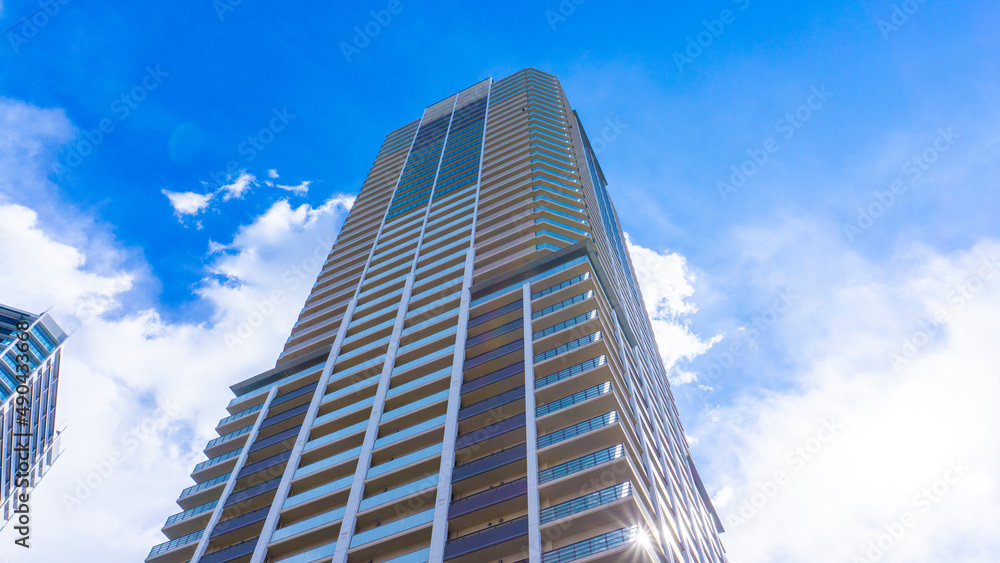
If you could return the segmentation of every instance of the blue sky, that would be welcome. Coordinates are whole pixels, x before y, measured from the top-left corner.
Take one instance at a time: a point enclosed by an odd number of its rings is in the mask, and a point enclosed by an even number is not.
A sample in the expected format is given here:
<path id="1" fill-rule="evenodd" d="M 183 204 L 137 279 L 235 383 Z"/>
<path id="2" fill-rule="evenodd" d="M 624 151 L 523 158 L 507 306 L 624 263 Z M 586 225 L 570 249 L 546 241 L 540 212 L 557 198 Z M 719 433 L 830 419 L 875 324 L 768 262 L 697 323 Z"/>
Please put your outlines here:
<path id="1" fill-rule="evenodd" d="M 913 384 L 909 398 L 935 395 L 941 370 L 920 361 L 965 366 L 955 388 L 976 389 L 990 357 L 975 360 L 959 347 L 989 335 L 993 285 L 953 297 L 991 257 L 1000 235 L 998 188 L 1000 141 L 1000 11 L 989 2 L 863 0 L 854 2 L 715 1 L 686 6 L 600 0 L 486 3 L 454 7 L 404 0 L 393 15 L 384 1 L 296 6 L 227 1 L 105 6 L 62 0 L 25 24 L 17 24 L 41 4 L 7 0 L 2 7 L 0 51 L 2 118 L 0 204 L 8 206 L 8 235 L 54 251 L 33 273 L 62 272 L 75 289 L 50 287 L 54 298 L 11 274 L 0 281 L 0 300 L 20 298 L 22 308 L 62 306 L 86 342 L 94 328 L 143 336 L 133 345 L 165 346 L 162 355 L 211 351 L 193 346 L 194 337 L 233 330 L 254 298 L 277 283 L 262 271 L 291 265 L 338 228 L 386 133 L 418 117 L 424 107 L 490 75 L 498 79 L 529 65 L 558 76 L 591 137 L 604 140 L 599 157 L 638 264 L 693 450 L 722 512 L 732 513 L 772 471 L 784 448 L 808 439 L 822 411 L 853 419 L 857 433 L 867 426 L 916 438 L 918 426 L 892 427 L 929 406 L 901 398 L 892 418 L 877 418 L 878 404 Z M 150 545 L 175 493 L 225 400 L 221 394 L 183 405 L 165 439 L 178 459 L 166 499 L 143 516 L 134 549 Z M 780 546 L 781 509 L 752 520 L 753 534 L 733 530 L 724 537 L 733 561 L 824 560 L 821 540 Z M 118 367 L 80 352 L 79 367 L 113 401 L 162 399 L 170 391 L 139 358 Z M 308 283 L 301 284 L 272 328 L 255 334 L 260 352 L 209 361 L 219 382 L 235 381 L 274 360 Z M 860 541 L 899 511 L 899 500 L 860 496 L 837 515 L 855 524 L 841 533 Z M 958 446 L 928 460 L 915 443 L 896 441 L 871 463 L 914 468 L 913 484 L 932 479 L 937 467 L 965 451 Z M 966 491 L 968 503 L 929 515 L 951 523 L 958 510 L 987 516 L 998 513 L 994 471 Z M 847 466 L 834 461 L 802 472 L 796 499 L 819 490 L 851 490 L 835 477 Z M 902 561 L 933 560 L 929 543 L 981 540 L 972 524 L 941 538 L 913 539 L 892 553 Z M 900 368 L 891 355 L 943 306 L 947 316 L 921 353 Z M 197 214 L 179 215 L 165 193 L 216 194 Z M 988 561 L 995 541 L 975 553 L 946 552 L 955 561 Z M 788 511 L 802 513 L 821 503 L 778 499 Z M 242 172 L 256 178 L 245 192 L 233 187 Z M 957 412 L 967 411 L 976 397 L 955 397 Z M 103 429 L 112 435 L 131 424 L 127 417 Z M 80 299 L 93 304 L 89 318 L 75 309 Z M 982 426 L 954 424 L 951 436 Z M 275 259 L 295 246 L 298 258 Z M 859 453 L 844 446 L 843 463 Z M 366 25 L 378 34 L 359 39 Z"/>

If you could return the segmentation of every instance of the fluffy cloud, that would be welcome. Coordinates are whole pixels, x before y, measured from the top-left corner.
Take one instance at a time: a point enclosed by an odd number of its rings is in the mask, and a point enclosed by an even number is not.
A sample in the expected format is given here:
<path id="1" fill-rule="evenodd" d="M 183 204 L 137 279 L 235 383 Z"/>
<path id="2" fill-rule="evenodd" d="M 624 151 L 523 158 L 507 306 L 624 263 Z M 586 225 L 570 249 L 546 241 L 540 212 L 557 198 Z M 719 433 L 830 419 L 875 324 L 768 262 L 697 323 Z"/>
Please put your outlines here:
<path id="1" fill-rule="evenodd" d="M 19 267 L 0 270 L 0 300 L 31 312 L 50 309 L 54 318 L 72 334 L 64 349 L 58 408 L 64 453 L 33 495 L 32 549 L 14 554 L 18 563 L 61 561 L 141 561 L 152 546 L 165 540 L 159 530 L 167 516 L 179 511 L 172 499 L 191 482 L 188 474 L 225 410 L 230 384 L 271 368 L 354 197 L 337 195 L 318 207 L 303 205 L 293 207 L 282 199 L 236 233 L 230 242 L 211 244 L 211 263 L 196 293 L 214 313 L 206 322 L 167 322 L 155 308 L 124 310 L 123 301 L 155 303 L 155 295 L 135 295 L 156 284 L 141 284 L 149 275 L 145 265 L 132 263 L 133 251 L 118 244 L 86 244 L 66 238 L 67 224 L 47 224 L 35 210 L 15 203 L 0 203 L 0 260 Z M 27 130 L 25 160 L 5 161 L 3 187 L 33 184 L 45 189 L 45 165 L 65 136 Z M 13 526 L 0 533 L 0 545 L 13 545 Z M 36 120 L 49 114 L 34 107 Z M 67 218 L 80 216 L 64 207 Z"/>
<path id="2" fill-rule="evenodd" d="M 985 239 L 970 248 L 943 252 L 917 247 L 902 248 L 883 263 L 869 261 L 850 248 L 827 223 L 806 218 L 737 232 L 735 248 L 742 248 L 740 280 L 714 280 L 756 296 L 788 291 L 794 297 L 759 338 L 757 349 L 735 358 L 730 372 L 743 371 L 746 385 L 737 385 L 727 376 L 718 377 L 716 393 L 704 393 L 706 409 L 685 420 L 688 432 L 699 439 L 694 451 L 728 531 L 723 537 L 732 561 L 815 562 L 870 561 L 921 563 L 935 561 L 994 562 L 1000 547 L 994 524 L 1000 512 L 996 467 L 1000 467 L 1000 418 L 993 399 L 1000 390 L 995 367 L 1000 361 L 994 345 L 1000 336 L 1000 242 Z"/>
<path id="3" fill-rule="evenodd" d="M 260 184 L 255 176 L 243 170 L 237 175 L 236 179 L 227 184 L 221 186 L 215 191 L 203 194 L 195 192 L 174 192 L 166 189 L 160 190 L 168 199 L 170 204 L 178 218 L 183 220 L 184 215 L 195 216 L 206 210 L 215 199 L 221 196 L 221 201 L 227 201 L 231 199 L 241 199 L 255 186 Z M 308 181 L 304 184 L 308 189 Z"/>
<path id="4" fill-rule="evenodd" d="M 170 204 L 178 217 L 186 215 L 197 215 L 208 207 L 213 197 L 213 194 L 200 194 L 193 192 L 174 192 L 164 189 L 161 192 L 168 197 Z"/>
<path id="5" fill-rule="evenodd" d="M 696 380 L 695 375 L 677 365 L 683 360 L 690 360 L 704 353 L 723 337 L 717 334 L 706 341 L 692 332 L 687 319 L 698 310 L 690 299 L 694 293 L 694 275 L 687 267 L 685 258 L 675 253 L 659 253 L 636 244 L 626 235 L 626 243 L 640 287 L 644 303 L 651 320 L 655 337 L 666 368 L 671 375 L 671 382 L 678 385 Z"/>
<path id="6" fill-rule="evenodd" d="M 231 183 L 221 186 L 218 193 L 222 193 L 223 202 L 232 199 L 240 199 L 254 186 L 258 185 L 257 177 L 249 173 L 244 170 Z"/>

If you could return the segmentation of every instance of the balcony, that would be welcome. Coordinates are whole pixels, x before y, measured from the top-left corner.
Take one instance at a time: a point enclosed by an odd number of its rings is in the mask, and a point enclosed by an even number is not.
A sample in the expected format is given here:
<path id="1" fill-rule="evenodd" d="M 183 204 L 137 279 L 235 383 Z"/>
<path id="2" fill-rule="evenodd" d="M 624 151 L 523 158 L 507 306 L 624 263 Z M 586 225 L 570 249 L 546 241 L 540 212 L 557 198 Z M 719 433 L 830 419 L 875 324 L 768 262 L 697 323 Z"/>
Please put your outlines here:
<path id="1" fill-rule="evenodd" d="M 250 487 L 245 488 L 230 494 L 224 506 L 228 507 L 254 497 L 277 489 L 281 476 Z"/>
<path id="2" fill-rule="evenodd" d="M 520 413 L 497 422 L 460 435 L 456 438 L 455 449 L 458 450 L 475 445 L 520 428 L 525 427 L 525 413 Z"/>
<path id="3" fill-rule="evenodd" d="M 523 375 L 516 380 L 523 380 L 524 365 L 524 361 L 518 361 L 487 374 L 464 382 L 461 389 L 463 395 L 483 388 L 492 384 L 514 376 Z"/>
<path id="4" fill-rule="evenodd" d="M 256 547 L 259 538 L 253 538 L 219 550 L 208 553 L 200 558 L 199 563 L 226 563 L 242 557 L 247 557 L 251 555 Z"/>
<path id="5" fill-rule="evenodd" d="M 163 527 L 167 527 L 175 523 L 211 510 L 218 504 L 218 500 L 214 500 L 189 510 L 170 516 Z"/>
<path id="6" fill-rule="evenodd" d="M 204 461 L 197 464 L 194 469 L 192 475 L 196 474 L 200 471 L 209 467 L 214 466 L 224 461 L 238 457 L 244 448 L 241 447 L 226 453 Z"/>
<path id="7" fill-rule="evenodd" d="M 444 560 L 450 560 L 469 556 L 468 561 L 484 561 L 496 559 L 495 555 L 507 555 L 511 550 L 509 545 L 504 546 L 504 544 L 528 535 L 528 520 L 526 515 L 522 517 L 495 525 L 448 541 L 445 547 Z"/>
<path id="8" fill-rule="evenodd" d="M 189 509 L 208 501 L 208 494 L 203 495 L 199 494 L 210 489 L 223 485 L 227 482 L 231 474 L 228 473 L 192 486 L 182 490 L 178 499 L 178 503 L 182 508 Z"/>
<path id="9" fill-rule="evenodd" d="M 250 448 L 250 453 L 256 452 L 273 445 L 278 444 L 284 440 L 289 440 L 288 449 L 291 449 L 295 439 L 298 435 L 301 424 L 299 425 L 279 433 L 263 439 L 257 439 Z"/>
<path id="10" fill-rule="evenodd" d="M 614 550 L 619 556 L 612 560 L 621 560 L 620 553 L 635 543 L 638 535 L 638 527 L 634 525 L 599 535 L 589 539 L 547 552 L 542 554 L 542 563 L 564 563 L 588 557 L 604 552 Z"/>
<path id="11" fill-rule="evenodd" d="M 261 430 L 303 414 L 309 409 L 309 403 L 305 403 L 280 413 L 267 417 L 261 424 Z"/>
<path id="12" fill-rule="evenodd" d="M 522 444 L 497 452 L 476 460 L 455 467 L 453 473 L 452 482 L 457 482 L 488 472 L 516 461 L 526 458 L 526 444 Z"/>
<path id="13" fill-rule="evenodd" d="M 501 406 L 523 398 L 525 394 L 524 386 L 522 385 L 489 398 L 472 404 L 462 408 L 458 414 L 458 420 L 461 421 L 469 418 L 489 411 Z"/>
<path id="14" fill-rule="evenodd" d="M 448 514 L 449 518 L 457 518 L 477 511 L 492 506 L 526 495 L 527 489 L 527 479 L 523 477 L 514 481 L 496 486 L 458 499 L 451 503 Z"/>
<path id="15" fill-rule="evenodd" d="M 241 479 L 254 473 L 272 468 L 285 462 L 291 457 L 291 450 L 286 450 L 263 460 L 247 465 L 241 469 L 236 478 Z"/>
<path id="16" fill-rule="evenodd" d="M 214 538 L 224 534 L 256 523 L 263 522 L 266 518 L 270 509 L 269 505 L 220 522 L 214 528 L 210 538 Z"/>
<path id="17" fill-rule="evenodd" d="M 542 509 L 540 513 L 540 523 L 543 524 L 571 516 L 600 506 L 609 504 L 628 497 L 634 493 L 630 482 L 625 482 L 561 503 Z"/>
<path id="18" fill-rule="evenodd" d="M 153 547 L 146 559 L 149 560 L 153 558 L 184 547 L 194 547 L 203 535 L 205 530 L 198 531 L 170 541 L 162 543 Z"/>

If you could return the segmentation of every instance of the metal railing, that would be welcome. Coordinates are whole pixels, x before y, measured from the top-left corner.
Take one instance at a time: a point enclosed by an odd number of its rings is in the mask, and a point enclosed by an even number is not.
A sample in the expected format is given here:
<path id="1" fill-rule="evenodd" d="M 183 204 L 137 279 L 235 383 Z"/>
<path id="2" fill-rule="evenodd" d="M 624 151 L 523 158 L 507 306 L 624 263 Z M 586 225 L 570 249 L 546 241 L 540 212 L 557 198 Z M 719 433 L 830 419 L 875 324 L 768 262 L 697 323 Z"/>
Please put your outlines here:
<path id="1" fill-rule="evenodd" d="M 633 494 L 633 488 L 630 481 L 622 483 L 561 503 L 540 510 L 540 523 L 544 524 L 555 520 L 628 497 Z"/>
<path id="2" fill-rule="evenodd" d="M 621 443 L 610 447 L 555 466 L 541 471 L 539 471 L 539 483 L 545 483 L 589 468 L 624 456 L 624 447 Z"/>
<path id="3" fill-rule="evenodd" d="M 605 551 L 634 542 L 638 534 L 638 527 L 634 525 L 629 527 L 619 529 L 573 544 L 551 551 L 542 554 L 542 563 L 564 563 Z"/>
<path id="4" fill-rule="evenodd" d="M 574 425 L 539 437 L 537 443 L 539 449 L 568 439 L 614 423 L 618 420 L 617 410 L 606 413 Z"/>

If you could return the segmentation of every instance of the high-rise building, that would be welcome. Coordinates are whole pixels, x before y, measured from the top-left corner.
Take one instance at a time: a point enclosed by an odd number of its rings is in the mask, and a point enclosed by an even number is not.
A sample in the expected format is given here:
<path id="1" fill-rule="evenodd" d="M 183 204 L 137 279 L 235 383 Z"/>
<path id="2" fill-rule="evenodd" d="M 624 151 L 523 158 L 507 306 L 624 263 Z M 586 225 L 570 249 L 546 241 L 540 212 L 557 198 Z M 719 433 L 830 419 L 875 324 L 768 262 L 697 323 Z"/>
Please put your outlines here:
<path id="1" fill-rule="evenodd" d="M 48 314 L 37 315 L 0 304 L 0 433 L 0 530 L 14 517 L 14 509 L 24 504 L 18 501 L 22 493 L 31 492 L 59 455 L 59 442 L 55 422 L 61 347 L 67 336 Z"/>
<path id="2" fill-rule="evenodd" d="M 426 108 L 421 118 L 389 134 L 274 368 L 231 387 L 235 397 L 192 476 L 197 483 L 180 493 L 181 513 L 171 516 L 162 530 L 171 540 L 152 549 L 147 563 L 211 563 L 414 562 L 725 561 L 718 520 L 692 462 L 601 168 L 591 145 L 556 78 L 528 68 L 497 82 L 487 79 Z"/>

